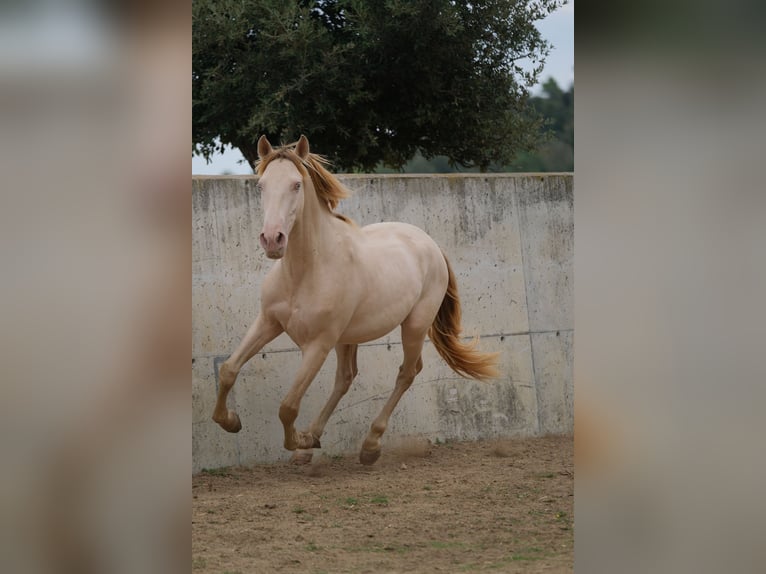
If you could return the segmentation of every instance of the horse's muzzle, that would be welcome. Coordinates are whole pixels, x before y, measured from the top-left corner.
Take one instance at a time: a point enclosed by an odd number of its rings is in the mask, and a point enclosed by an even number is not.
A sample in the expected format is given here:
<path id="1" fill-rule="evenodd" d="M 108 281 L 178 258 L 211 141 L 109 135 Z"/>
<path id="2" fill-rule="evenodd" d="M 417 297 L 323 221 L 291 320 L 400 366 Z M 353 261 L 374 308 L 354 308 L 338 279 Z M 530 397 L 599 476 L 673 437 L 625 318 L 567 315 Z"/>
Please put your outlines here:
<path id="1" fill-rule="evenodd" d="M 287 237 L 281 232 L 274 233 L 261 233 L 259 239 L 261 245 L 265 251 L 268 258 L 273 259 L 280 259 L 284 254 L 287 242 Z"/>

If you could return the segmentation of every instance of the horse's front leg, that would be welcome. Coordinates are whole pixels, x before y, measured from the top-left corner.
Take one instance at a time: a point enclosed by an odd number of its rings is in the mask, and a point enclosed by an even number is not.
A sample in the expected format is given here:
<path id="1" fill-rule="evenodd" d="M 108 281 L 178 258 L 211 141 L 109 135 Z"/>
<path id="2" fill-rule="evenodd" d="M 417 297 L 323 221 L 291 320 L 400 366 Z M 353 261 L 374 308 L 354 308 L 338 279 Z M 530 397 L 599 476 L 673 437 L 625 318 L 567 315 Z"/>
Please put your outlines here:
<path id="1" fill-rule="evenodd" d="M 320 448 L 319 438 L 314 436 L 311 432 L 298 432 L 295 428 L 294 423 L 298 415 L 300 403 L 305 393 L 324 362 L 333 345 L 322 342 L 315 342 L 304 347 L 301 364 L 293 385 L 280 405 L 279 416 L 284 428 L 284 447 L 288 450 Z"/>
<path id="2" fill-rule="evenodd" d="M 338 344 L 335 348 L 337 359 L 337 367 L 334 387 L 332 392 L 321 412 L 314 420 L 309 427 L 309 431 L 319 442 L 327 422 L 341 399 L 347 392 L 358 372 L 357 365 L 357 345 Z M 311 460 L 314 453 L 311 449 L 303 450 L 299 449 L 294 452 L 291 462 L 298 464 L 308 464 Z"/>
<path id="3" fill-rule="evenodd" d="M 274 321 L 269 320 L 261 313 L 248 330 L 237 349 L 221 366 L 219 370 L 219 386 L 215 408 L 212 418 L 226 431 L 235 433 L 241 430 L 241 423 L 238 415 L 232 410 L 228 410 L 226 404 L 228 395 L 236 380 L 238 374 L 243 365 L 251 358 L 264 346 L 283 332 L 281 325 Z"/>

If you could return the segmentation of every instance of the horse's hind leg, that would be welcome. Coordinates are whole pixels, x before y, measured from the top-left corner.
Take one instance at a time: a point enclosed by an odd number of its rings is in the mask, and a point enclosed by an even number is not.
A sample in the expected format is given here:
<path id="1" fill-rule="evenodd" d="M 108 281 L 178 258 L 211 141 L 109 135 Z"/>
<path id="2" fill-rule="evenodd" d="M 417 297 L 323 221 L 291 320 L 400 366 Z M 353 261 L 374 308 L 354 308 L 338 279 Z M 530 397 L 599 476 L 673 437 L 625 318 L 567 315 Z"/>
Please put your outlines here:
<path id="1" fill-rule="evenodd" d="M 334 387 L 331 394 L 319 415 L 311 424 L 307 431 L 319 441 L 327 422 L 341 399 L 345 395 L 358 372 L 357 365 L 357 345 L 346 345 L 340 344 L 335 347 L 337 359 L 337 366 Z M 305 464 L 311 461 L 313 449 L 299 449 L 294 452 L 291 461 L 297 464 Z"/>
<path id="2" fill-rule="evenodd" d="M 379 457 L 381 452 L 380 439 L 387 427 L 388 421 L 393 411 L 404 393 L 411 385 L 415 377 L 422 369 L 423 364 L 421 354 L 426 332 L 422 329 L 414 329 L 407 327 L 405 322 L 402 326 L 402 342 L 404 353 L 404 358 L 397 377 L 394 390 L 378 416 L 374 421 L 361 449 L 360 456 L 360 463 L 368 465 L 373 464 Z"/>
<path id="3" fill-rule="evenodd" d="M 259 351 L 262 347 L 275 338 L 283 331 L 279 324 L 269 322 L 259 315 L 249 329 L 236 350 L 221 366 L 219 370 L 219 386 L 216 403 L 212 417 L 225 431 L 235 433 L 241 430 L 241 423 L 238 415 L 232 410 L 228 410 L 226 405 L 227 397 L 236 380 L 238 374 L 243 365 Z"/>

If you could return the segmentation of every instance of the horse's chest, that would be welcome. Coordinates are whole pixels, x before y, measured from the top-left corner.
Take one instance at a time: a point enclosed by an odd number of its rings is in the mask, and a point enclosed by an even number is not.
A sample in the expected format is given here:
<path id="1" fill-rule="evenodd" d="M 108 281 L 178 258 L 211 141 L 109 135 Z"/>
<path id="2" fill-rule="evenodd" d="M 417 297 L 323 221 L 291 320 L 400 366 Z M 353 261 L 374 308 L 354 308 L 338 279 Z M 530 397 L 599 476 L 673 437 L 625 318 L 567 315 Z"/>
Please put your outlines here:
<path id="1" fill-rule="evenodd" d="M 299 346 L 315 340 L 325 334 L 334 334 L 338 329 L 337 323 L 343 320 L 335 302 L 321 297 L 296 297 L 286 299 L 274 308 L 274 316 L 293 341 Z"/>

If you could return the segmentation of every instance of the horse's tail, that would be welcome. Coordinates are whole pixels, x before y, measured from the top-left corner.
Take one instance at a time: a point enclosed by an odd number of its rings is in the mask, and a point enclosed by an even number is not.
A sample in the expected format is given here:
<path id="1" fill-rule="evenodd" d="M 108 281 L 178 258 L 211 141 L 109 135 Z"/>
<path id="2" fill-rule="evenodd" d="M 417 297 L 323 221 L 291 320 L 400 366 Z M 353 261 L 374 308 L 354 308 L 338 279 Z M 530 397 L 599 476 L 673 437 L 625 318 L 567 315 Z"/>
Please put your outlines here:
<path id="1" fill-rule="evenodd" d="M 455 277 L 449 262 L 445 256 L 449 277 L 447 290 L 436 317 L 429 330 L 429 335 L 437 351 L 453 371 L 464 377 L 481 380 L 485 380 L 499 377 L 499 372 L 496 367 L 499 353 L 482 353 L 477 350 L 478 337 L 468 344 L 461 342 L 459 335 L 461 331 L 461 309 Z"/>

